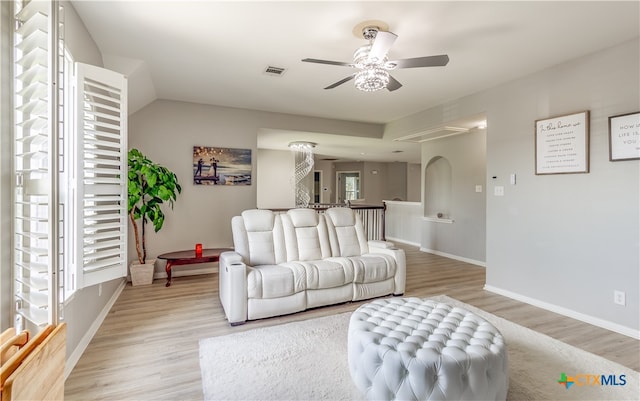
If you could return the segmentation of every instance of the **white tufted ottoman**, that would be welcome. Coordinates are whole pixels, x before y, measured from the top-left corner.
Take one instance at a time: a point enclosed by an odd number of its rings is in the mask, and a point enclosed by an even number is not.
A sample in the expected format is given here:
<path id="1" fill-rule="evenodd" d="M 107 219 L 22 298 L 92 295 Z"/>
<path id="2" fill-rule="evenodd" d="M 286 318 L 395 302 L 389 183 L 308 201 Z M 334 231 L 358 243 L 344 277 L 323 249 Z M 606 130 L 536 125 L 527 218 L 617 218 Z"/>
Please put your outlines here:
<path id="1" fill-rule="evenodd" d="M 508 366 L 506 345 L 500 332 L 487 321 L 464 309 L 426 299 L 412 298 L 377 299 L 360 307 L 351 315 L 348 334 L 348 360 L 352 379 L 368 400 L 506 400 L 508 387 Z"/>

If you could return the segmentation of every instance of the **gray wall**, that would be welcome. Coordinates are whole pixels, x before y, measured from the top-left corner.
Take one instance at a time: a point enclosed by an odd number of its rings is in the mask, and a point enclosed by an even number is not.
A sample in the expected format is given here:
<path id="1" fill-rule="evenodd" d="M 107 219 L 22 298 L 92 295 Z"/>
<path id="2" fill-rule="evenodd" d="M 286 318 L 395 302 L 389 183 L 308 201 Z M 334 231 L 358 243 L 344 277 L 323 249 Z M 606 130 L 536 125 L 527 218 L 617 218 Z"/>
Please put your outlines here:
<path id="1" fill-rule="evenodd" d="M 474 263 L 482 265 L 485 261 L 486 200 L 484 188 L 486 164 L 486 134 L 484 130 L 475 130 L 470 133 L 445 138 L 428 142 L 422 147 L 423 177 L 429 162 L 435 158 L 441 157 L 447 160 L 451 168 L 451 184 L 448 193 L 443 195 L 446 200 L 440 208 L 436 207 L 433 212 L 425 214 L 435 214 L 437 210 L 441 210 L 448 219 L 454 219 L 454 224 L 430 221 L 423 221 L 422 247 L 431 251 L 467 260 Z M 422 200 L 426 210 L 431 210 L 429 201 L 424 195 Z M 483 192 L 479 193 L 475 192 L 475 185 L 483 185 Z M 431 200 L 437 201 L 432 195 Z M 423 182 L 423 191 L 426 189 Z"/>
<path id="2" fill-rule="evenodd" d="M 291 173 L 288 162 L 278 163 L 279 171 L 270 168 L 262 175 L 264 169 L 256 169 L 262 157 L 271 158 L 278 153 L 291 157 L 290 152 L 257 152 L 257 135 L 262 128 L 320 132 L 332 134 L 379 137 L 381 133 L 379 125 L 307 117 L 163 100 L 157 100 L 129 117 L 129 147 L 139 149 L 151 159 L 165 166 L 176 173 L 183 189 L 173 209 L 166 209 L 166 217 L 163 229 L 158 233 L 148 230 L 147 249 L 150 259 L 169 250 L 192 249 L 195 243 L 201 243 L 206 247 L 231 247 L 233 243 L 230 228 L 231 218 L 246 209 L 258 207 L 258 192 L 276 188 L 288 192 Z M 192 184 L 192 163 L 193 145 L 251 149 L 253 160 L 252 186 L 205 186 Z M 266 196 L 261 192 L 260 207 L 286 207 L 290 205 L 287 194 L 281 198 Z M 133 260 L 136 255 L 133 240 L 130 234 L 129 259 Z M 164 263 L 158 262 L 156 268 L 158 273 L 164 272 Z M 281 201 L 288 204 L 278 205 Z"/>
<path id="3" fill-rule="evenodd" d="M 387 125 L 384 138 L 395 138 L 467 116 L 486 112 L 488 120 L 487 135 L 487 222 L 486 249 L 487 285 L 522 298 L 548 305 L 599 321 L 638 331 L 640 314 L 638 285 L 640 281 L 639 183 L 640 176 L 639 161 L 609 162 L 608 157 L 608 117 L 640 110 L 639 43 L 638 39 L 534 74 L 507 84 L 424 111 Z M 590 173 L 536 176 L 534 169 L 534 120 L 590 109 Z M 613 303 L 613 290 L 626 291 L 627 307 L 622 307 Z M 493 185 L 502 185 L 506 188 L 504 197 L 492 196 Z M 511 173 L 517 174 L 517 184 L 511 187 L 508 178 Z"/>
<path id="4" fill-rule="evenodd" d="M 98 285 L 76 291 L 75 295 L 64 305 L 64 319 L 67 324 L 67 356 L 74 352 L 80 343 L 87 340 L 85 337 L 90 330 L 91 326 L 95 324 L 97 315 L 103 311 L 121 283 L 122 278 L 101 284 L 101 290 Z M 103 65 L 101 53 L 73 8 L 69 2 L 63 2 L 65 23 L 65 44 L 76 61 L 99 66 Z"/>
<path id="5" fill-rule="evenodd" d="M 396 162 L 391 163 L 377 162 L 332 162 L 315 159 L 314 171 L 323 171 L 323 187 L 328 189 L 323 192 L 323 203 L 335 203 L 335 179 L 336 171 L 359 171 L 361 175 L 361 197 L 365 198 L 366 204 L 381 204 L 383 200 L 390 200 L 397 197 L 407 200 L 407 185 L 409 178 L 408 163 Z M 294 164 L 292 152 L 258 149 L 257 165 L 260 176 L 255 180 L 257 187 L 257 208 L 286 208 L 295 206 L 291 174 Z M 420 187 L 419 164 L 414 164 L 416 172 L 411 176 L 412 185 L 417 188 L 416 202 L 420 200 L 419 195 Z"/>
<path id="6" fill-rule="evenodd" d="M 314 165 L 314 171 L 322 171 L 322 189 L 321 187 L 322 194 L 321 199 L 321 203 L 331 203 L 332 196 L 335 191 L 335 186 L 334 181 L 335 177 L 334 168 L 333 162 L 320 159 L 316 157 Z"/>
<path id="7" fill-rule="evenodd" d="M 406 201 L 415 202 L 420 202 L 422 197 L 421 188 L 422 181 L 421 176 L 421 163 L 407 163 L 407 196 Z"/>
<path id="8" fill-rule="evenodd" d="M 408 197 L 407 193 L 408 181 L 408 163 L 402 162 L 394 162 L 392 163 L 386 163 L 386 175 L 382 183 L 384 190 L 382 192 L 383 200 L 392 200 L 396 198 L 406 201 Z"/>

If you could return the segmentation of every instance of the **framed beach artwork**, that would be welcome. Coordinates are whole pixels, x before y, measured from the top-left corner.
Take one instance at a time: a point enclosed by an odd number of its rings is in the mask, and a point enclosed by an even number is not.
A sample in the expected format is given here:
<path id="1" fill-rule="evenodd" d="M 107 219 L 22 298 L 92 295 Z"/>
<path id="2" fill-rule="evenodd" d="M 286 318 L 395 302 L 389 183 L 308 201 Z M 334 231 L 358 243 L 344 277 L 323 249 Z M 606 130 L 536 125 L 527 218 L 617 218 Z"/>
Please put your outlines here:
<path id="1" fill-rule="evenodd" d="M 216 185 L 239 186 L 251 185 L 252 164 L 251 157 L 251 149 L 244 149 L 198 146 L 193 146 L 193 181 L 195 185 Z"/>

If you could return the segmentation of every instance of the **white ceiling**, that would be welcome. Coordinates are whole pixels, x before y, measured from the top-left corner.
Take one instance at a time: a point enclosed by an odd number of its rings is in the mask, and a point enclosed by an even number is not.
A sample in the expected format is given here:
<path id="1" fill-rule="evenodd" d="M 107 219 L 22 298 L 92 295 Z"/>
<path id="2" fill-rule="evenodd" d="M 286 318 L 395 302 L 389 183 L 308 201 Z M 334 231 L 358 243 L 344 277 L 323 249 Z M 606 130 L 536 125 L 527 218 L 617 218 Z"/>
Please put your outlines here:
<path id="1" fill-rule="evenodd" d="M 164 99 L 382 124 L 466 95 L 474 93 L 543 69 L 623 42 L 639 36 L 639 1 L 620 2 L 482 1 L 414 1 L 408 2 L 288 1 L 105 1 L 80 0 L 71 2 L 102 53 L 105 66 L 129 75 L 132 113 L 156 99 Z M 360 93 L 350 82 L 331 90 L 322 88 L 349 75 L 351 68 L 300 62 L 305 57 L 351 62 L 353 50 L 367 42 L 353 33 L 354 27 L 366 20 L 383 20 L 398 37 L 389 53 L 390 60 L 448 53 L 450 60 L 448 66 L 396 70 L 391 74 L 405 86 L 395 92 Z M 386 143 L 387 149 L 400 146 L 419 161 L 419 147 L 413 143 Z M 268 66 L 284 67 L 287 71 L 280 77 L 267 76 L 263 71 Z M 297 133 L 279 133 L 289 138 L 301 139 Z M 362 138 L 357 138 L 360 148 L 368 151 Z M 275 138 L 278 133 L 263 133 Z"/>

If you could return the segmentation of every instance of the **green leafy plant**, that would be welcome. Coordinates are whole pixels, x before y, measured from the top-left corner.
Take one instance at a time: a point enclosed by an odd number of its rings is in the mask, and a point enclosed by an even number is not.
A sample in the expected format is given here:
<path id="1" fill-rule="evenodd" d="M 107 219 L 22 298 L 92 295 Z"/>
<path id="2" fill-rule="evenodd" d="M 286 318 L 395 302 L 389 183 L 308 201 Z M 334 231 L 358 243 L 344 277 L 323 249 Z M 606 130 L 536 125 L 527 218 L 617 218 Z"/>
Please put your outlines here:
<path id="1" fill-rule="evenodd" d="M 173 204 L 181 190 L 176 174 L 166 168 L 150 160 L 137 149 L 131 149 L 128 153 L 128 213 L 133 226 L 138 260 L 143 265 L 146 261 L 146 249 L 145 226 L 147 222 L 151 221 L 156 233 L 162 228 L 165 217 L 161 207 L 167 201 L 173 209 Z M 136 222 L 141 219 L 140 231 Z"/>

